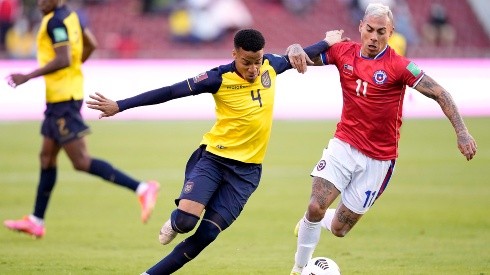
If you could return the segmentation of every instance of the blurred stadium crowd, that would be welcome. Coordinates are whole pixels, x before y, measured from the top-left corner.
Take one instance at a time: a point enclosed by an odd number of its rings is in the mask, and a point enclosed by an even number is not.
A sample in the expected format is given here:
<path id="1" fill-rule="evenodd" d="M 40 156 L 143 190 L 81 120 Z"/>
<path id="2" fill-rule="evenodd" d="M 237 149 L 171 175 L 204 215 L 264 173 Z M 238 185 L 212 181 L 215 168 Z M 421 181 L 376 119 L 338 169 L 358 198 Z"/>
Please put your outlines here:
<path id="1" fill-rule="evenodd" d="M 358 40 L 358 23 L 369 0 L 98 0 L 68 0 L 68 5 L 79 12 L 80 17 L 85 20 L 98 39 L 99 47 L 93 57 L 102 59 L 123 58 L 161 58 L 165 59 L 184 58 L 192 59 L 201 58 L 231 58 L 232 35 L 237 29 L 251 27 L 259 29 L 267 38 L 266 52 L 283 53 L 288 45 L 295 43 L 306 45 L 321 39 L 325 31 L 333 29 L 345 29 L 345 36 Z M 394 14 L 397 34 L 389 44 L 411 58 L 490 58 L 490 0 L 373 0 L 373 2 L 383 2 L 391 7 Z M 31 59 L 35 57 L 35 44 L 37 27 L 42 17 L 36 6 L 36 0 L 0 0 L 0 59 Z"/>

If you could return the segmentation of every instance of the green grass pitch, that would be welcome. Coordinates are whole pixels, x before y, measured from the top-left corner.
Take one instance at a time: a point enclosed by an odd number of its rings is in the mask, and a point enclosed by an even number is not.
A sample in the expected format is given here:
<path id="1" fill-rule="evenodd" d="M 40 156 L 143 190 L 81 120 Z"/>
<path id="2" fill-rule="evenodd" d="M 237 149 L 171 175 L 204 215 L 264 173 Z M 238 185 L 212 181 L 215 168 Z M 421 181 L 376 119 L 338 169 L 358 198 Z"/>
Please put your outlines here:
<path id="1" fill-rule="evenodd" d="M 112 185 L 92 176 L 74 171 L 64 153 L 60 154 L 58 180 L 47 214 L 47 235 L 42 240 L 34 240 L 27 236 L 0 227 L 0 274 L 140 274 L 170 252 L 185 236 L 179 236 L 171 245 L 161 246 L 157 238 L 160 227 L 174 208 L 173 199 L 179 194 L 182 184 L 184 167 L 188 157 L 197 146 L 203 133 L 211 127 L 213 121 L 121 121 L 105 119 L 100 121 L 89 121 L 93 132 L 87 139 L 91 155 L 107 160 L 117 167 L 139 179 L 157 179 L 163 186 L 154 214 L 147 225 L 141 224 L 136 196 L 127 190 Z M 314 255 L 330 257 L 336 261 L 344 274 L 490 274 L 490 118 L 467 118 L 466 123 L 478 143 L 479 150 L 474 160 L 467 162 L 457 149 L 454 132 L 446 119 L 405 119 L 400 144 L 400 154 L 393 178 L 382 197 L 345 238 L 335 238 L 325 230 Z M 292 228 L 304 213 L 310 190 L 310 172 L 335 128 L 335 121 L 275 121 L 261 183 L 238 220 L 194 260 L 182 268 L 177 274 L 288 274 L 292 266 L 296 243 Z M 38 122 L 0 122 L 0 220 L 19 218 L 31 212 L 39 173 L 38 157 L 41 139 Z"/>

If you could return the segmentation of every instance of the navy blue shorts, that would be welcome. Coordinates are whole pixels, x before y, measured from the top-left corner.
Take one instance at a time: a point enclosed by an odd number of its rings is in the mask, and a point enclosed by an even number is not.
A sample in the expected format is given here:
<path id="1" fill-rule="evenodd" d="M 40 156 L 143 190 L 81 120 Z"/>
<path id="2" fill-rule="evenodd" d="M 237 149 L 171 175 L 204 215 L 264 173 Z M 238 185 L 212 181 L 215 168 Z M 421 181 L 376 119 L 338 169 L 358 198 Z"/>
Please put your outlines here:
<path id="1" fill-rule="evenodd" d="M 186 179 L 180 197 L 176 201 L 177 206 L 180 199 L 186 199 L 204 204 L 206 210 L 211 210 L 217 213 L 230 225 L 239 216 L 250 196 L 258 187 L 262 171 L 262 165 L 246 163 L 221 157 L 205 151 L 205 146 L 200 146 L 191 156 L 187 164 L 185 174 Z"/>
<path id="2" fill-rule="evenodd" d="M 41 134 L 46 137 L 51 138 L 61 145 L 82 137 L 90 133 L 89 127 L 84 122 L 80 112 L 82 104 L 82 100 L 72 100 L 63 102 L 46 104 L 46 109 L 44 113 L 44 119 L 41 128 Z"/>

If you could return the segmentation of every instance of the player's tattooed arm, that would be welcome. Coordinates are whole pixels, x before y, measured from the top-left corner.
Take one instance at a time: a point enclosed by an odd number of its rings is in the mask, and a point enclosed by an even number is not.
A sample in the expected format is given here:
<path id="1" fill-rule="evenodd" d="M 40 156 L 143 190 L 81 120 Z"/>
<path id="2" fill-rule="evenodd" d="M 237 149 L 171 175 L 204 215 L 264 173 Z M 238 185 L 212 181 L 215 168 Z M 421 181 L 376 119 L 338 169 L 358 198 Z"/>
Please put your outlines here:
<path id="1" fill-rule="evenodd" d="M 467 131 L 466 127 L 463 120 L 459 114 L 457 107 L 449 92 L 448 92 L 441 86 L 437 82 L 427 75 L 426 74 L 415 88 L 424 95 L 430 98 L 435 100 L 440 106 L 445 115 L 449 118 L 457 132 Z"/>
<path id="2" fill-rule="evenodd" d="M 443 112 L 448 118 L 453 126 L 457 136 L 459 150 L 469 161 L 476 153 L 477 146 L 475 141 L 471 135 L 470 135 L 466 126 L 450 93 L 448 92 L 434 80 L 425 74 L 421 80 L 415 88 L 418 91 L 424 95 L 435 100 L 440 106 Z"/>

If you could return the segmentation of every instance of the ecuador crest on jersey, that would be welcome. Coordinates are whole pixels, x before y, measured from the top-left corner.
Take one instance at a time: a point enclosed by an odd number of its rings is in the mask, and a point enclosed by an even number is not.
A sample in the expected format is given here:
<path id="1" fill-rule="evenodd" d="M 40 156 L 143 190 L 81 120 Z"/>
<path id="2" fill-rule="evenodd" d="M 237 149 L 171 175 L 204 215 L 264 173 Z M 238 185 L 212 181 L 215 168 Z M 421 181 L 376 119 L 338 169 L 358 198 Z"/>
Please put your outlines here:
<path id="1" fill-rule="evenodd" d="M 267 70 L 262 74 L 261 78 L 261 82 L 263 86 L 263 87 L 268 88 L 272 87 L 271 86 L 271 79 L 269 73 L 269 71 Z"/>

